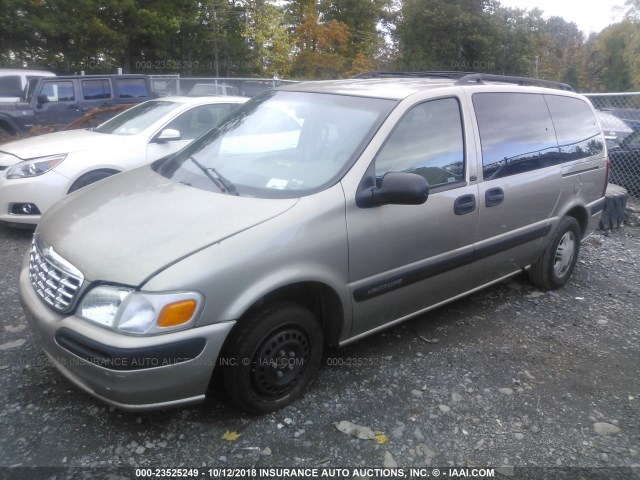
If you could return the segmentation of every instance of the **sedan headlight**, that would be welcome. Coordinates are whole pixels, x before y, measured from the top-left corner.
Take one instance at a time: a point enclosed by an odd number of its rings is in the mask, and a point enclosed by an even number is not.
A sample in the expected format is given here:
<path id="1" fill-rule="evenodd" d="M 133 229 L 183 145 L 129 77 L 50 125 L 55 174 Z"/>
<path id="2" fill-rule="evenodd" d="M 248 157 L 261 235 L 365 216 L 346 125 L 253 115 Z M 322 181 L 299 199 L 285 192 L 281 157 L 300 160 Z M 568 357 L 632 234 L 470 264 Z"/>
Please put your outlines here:
<path id="1" fill-rule="evenodd" d="M 61 154 L 46 156 L 20 162 L 10 167 L 7 171 L 7 179 L 15 179 L 32 177 L 41 175 L 49 171 L 58 165 L 66 158 L 67 154 Z"/>
<path id="2" fill-rule="evenodd" d="M 154 293 L 140 292 L 129 288 L 101 285 L 89 291 L 82 301 L 77 311 L 78 315 L 88 320 L 106 327 L 129 334 L 140 335 L 163 333 L 187 328 L 193 325 L 195 321 L 203 303 L 203 296 L 196 292 L 184 292 Z"/>

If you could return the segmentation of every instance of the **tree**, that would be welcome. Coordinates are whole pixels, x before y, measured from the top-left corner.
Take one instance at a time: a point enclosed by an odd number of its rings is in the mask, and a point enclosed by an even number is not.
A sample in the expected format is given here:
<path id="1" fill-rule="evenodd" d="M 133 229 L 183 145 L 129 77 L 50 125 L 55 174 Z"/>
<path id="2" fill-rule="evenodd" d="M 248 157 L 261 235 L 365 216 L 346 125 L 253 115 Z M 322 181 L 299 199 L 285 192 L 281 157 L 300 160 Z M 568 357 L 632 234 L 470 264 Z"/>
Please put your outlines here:
<path id="1" fill-rule="evenodd" d="M 283 77 L 289 75 L 292 67 L 291 62 L 291 57 L 294 44 L 293 34 L 287 29 L 285 11 L 277 6 L 264 0 L 246 0 L 246 21 L 242 32 L 249 44 L 251 65 L 253 72 L 259 76 L 271 77 L 276 76 Z"/>
<path id="2" fill-rule="evenodd" d="M 302 19 L 300 24 L 295 27 L 296 43 L 296 53 L 292 71 L 293 75 L 303 78 L 324 79 L 337 78 L 345 73 L 347 65 L 347 51 L 350 35 L 346 24 L 333 20 L 324 23 L 317 10 L 315 0 L 306 0 L 302 7 Z"/>
<path id="3" fill-rule="evenodd" d="M 400 11 L 395 33 L 395 39 L 398 44 L 400 55 L 398 59 L 398 66 L 403 69 L 419 70 L 489 70 L 494 48 L 492 41 L 495 36 L 496 24 L 490 20 L 497 3 L 492 0 L 405 0 Z"/>

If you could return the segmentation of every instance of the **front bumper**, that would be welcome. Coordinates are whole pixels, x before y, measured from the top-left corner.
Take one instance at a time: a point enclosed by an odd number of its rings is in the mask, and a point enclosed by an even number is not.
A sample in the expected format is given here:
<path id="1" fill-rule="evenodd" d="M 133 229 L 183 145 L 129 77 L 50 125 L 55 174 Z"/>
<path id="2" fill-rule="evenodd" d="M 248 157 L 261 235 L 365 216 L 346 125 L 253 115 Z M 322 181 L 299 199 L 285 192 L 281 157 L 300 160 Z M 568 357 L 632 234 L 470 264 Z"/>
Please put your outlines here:
<path id="1" fill-rule="evenodd" d="M 70 180 L 53 170 L 39 176 L 20 179 L 6 179 L 6 170 L 0 174 L 0 221 L 11 224 L 37 225 L 42 215 L 54 204 L 66 195 L 70 186 Z M 41 213 L 31 215 L 10 213 L 10 205 L 16 203 L 30 203 L 35 205 Z"/>
<path id="2" fill-rule="evenodd" d="M 55 367 L 69 380 L 86 392 L 106 403 L 127 411 L 139 411 L 159 409 L 203 401 L 224 340 L 235 322 L 224 322 L 167 334 L 145 337 L 123 335 L 99 326 L 78 317 L 61 315 L 48 307 L 35 293 L 28 276 L 28 257 L 24 259 L 20 274 L 19 285 L 20 299 L 30 326 L 42 348 Z"/>

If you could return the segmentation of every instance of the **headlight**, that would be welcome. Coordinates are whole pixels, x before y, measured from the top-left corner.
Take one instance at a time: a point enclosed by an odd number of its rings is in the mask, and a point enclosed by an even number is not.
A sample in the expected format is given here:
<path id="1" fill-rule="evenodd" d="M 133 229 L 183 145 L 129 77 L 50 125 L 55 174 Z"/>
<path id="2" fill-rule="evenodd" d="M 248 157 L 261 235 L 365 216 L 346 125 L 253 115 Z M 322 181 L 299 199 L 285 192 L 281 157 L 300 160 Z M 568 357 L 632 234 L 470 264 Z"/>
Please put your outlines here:
<path id="1" fill-rule="evenodd" d="M 138 335 L 155 334 L 187 328 L 191 326 L 195 321 L 203 302 L 202 294 L 194 292 L 159 293 L 136 292 L 132 289 L 112 286 L 98 286 L 87 293 L 78 309 L 78 315 L 86 319 L 112 329 L 127 333 Z"/>
<path id="2" fill-rule="evenodd" d="M 57 154 L 23 161 L 14 165 L 7 170 L 7 179 L 15 179 L 39 176 L 49 171 L 58 165 L 66 158 L 67 154 Z"/>

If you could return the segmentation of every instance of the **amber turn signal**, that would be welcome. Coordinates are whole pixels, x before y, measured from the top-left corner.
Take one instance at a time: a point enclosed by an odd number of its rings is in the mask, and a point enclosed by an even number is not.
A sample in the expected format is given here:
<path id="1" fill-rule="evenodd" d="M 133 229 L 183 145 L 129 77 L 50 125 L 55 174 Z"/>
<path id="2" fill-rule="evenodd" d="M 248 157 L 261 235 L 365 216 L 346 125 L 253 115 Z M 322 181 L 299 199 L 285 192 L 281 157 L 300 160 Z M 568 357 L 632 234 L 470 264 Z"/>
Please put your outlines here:
<path id="1" fill-rule="evenodd" d="M 195 300 L 184 300 L 169 304 L 163 307 L 157 319 L 156 323 L 158 327 L 171 327 L 181 325 L 191 320 L 197 305 Z"/>

